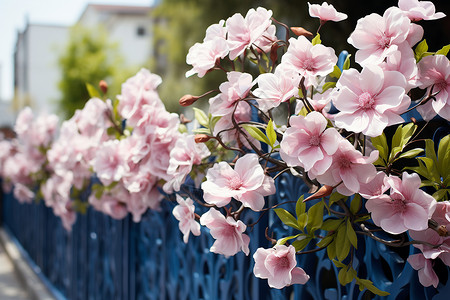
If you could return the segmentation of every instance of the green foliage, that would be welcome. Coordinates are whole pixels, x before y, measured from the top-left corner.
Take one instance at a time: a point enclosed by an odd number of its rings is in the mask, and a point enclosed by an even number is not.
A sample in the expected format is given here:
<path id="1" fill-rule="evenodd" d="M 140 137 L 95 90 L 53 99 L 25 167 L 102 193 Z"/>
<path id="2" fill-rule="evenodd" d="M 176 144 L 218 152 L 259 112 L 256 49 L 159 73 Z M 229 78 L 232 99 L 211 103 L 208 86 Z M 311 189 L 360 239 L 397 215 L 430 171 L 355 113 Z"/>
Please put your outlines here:
<path id="1" fill-rule="evenodd" d="M 428 138 L 425 142 L 425 157 L 417 157 L 417 159 L 419 166 L 415 167 L 407 167 L 407 168 L 417 173 L 427 180 L 422 180 L 422 186 L 429 186 L 435 188 L 434 198 L 438 201 L 448 200 L 450 191 L 450 152 L 449 148 L 450 138 L 450 134 L 440 140 L 438 150 L 436 155 L 434 142 Z"/>
<path id="2" fill-rule="evenodd" d="M 338 79 L 340 78 L 342 72 L 341 71 L 337 65 L 335 65 L 334 68 L 333 72 L 329 74 L 330 77 Z"/>
<path id="3" fill-rule="evenodd" d="M 416 47 L 414 51 L 415 58 L 418 63 L 423 57 L 427 55 L 428 47 L 428 45 L 425 39 L 419 43 Z"/>
<path id="4" fill-rule="evenodd" d="M 380 136 L 371 138 L 372 145 L 379 151 L 379 156 L 378 160 L 374 162 L 375 165 L 379 165 L 381 166 L 388 167 L 398 160 L 402 158 L 411 158 L 415 157 L 423 152 L 422 148 L 417 148 L 413 149 L 403 152 L 405 148 L 408 144 L 418 127 L 412 123 L 407 124 L 398 126 L 392 138 L 391 144 L 391 148 L 390 152 L 386 137 L 384 133 Z"/>
<path id="5" fill-rule="evenodd" d="M 271 143 L 268 137 L 258 128 L 254 126 L 248 125 L 243 125 L 242 127 L 254 138 L 261 142 L 265 143 L 269 145 L 271 144 Z"/>
<path id="6" fill-rule="evenodd" d="M 69 41 L 65 50 L 59 58 L 59 64 L 61 71 L 62 77 L 59 83 L 59 88 L 61 92 L 61 99 L 59 99 L 60 110 L 66 117 L 70 117 L 76 109 L 82 108 L 84 104 L 90 97 L 88 87 L 92 93 L 95 89 L 89 87 L 96 87 L 101 79 L 109 81 L 109 91 L 111 95 L 117 94 L 120 90 L 119 80 L 115 85 L 114 80 L 119 71 L 125 74 L 124 69 L 120 64 L 121 60 L 117 50 L 116 46 L 107 40 L 105 30 L 100 27 L 96 28 L 85 28 L 80 26 L 76 26 L 71 29 Z M 87 89 L 85 84 L 89 84 Z"/>
<path id="7" fill-rule="evenodd" d="M 442 55 L 447 56 L 447 55 L 450 50 L 450 44 L 448 45 L 447 45 L 442 48 L 436 52 L 436 55 Z"/>
<path id="8" fill-rule="evenodd" d="M 343 65 L 343 70 L 348 70 L 350 67 L 350 60 L 351 54 L 348 54 L 346 58 Z"/>
<path id="9" fill-rule="evenodd" d="M 312 46 L 313 45 L 321 44 L 322 42 L 320 36 L 320 35 L 318 32 L 317 35 L 313 38 L 311 42 L 312 42 Z"/>
<path id="10" fill-rule="evenodd" d="M 277 139 L 276 133 L 274 129 L 273 122 L 272 120 L 269 120 L 266 130 L 266 134 L 268 138 L 270 143 L 268 144 L 272 147 L 273 147 Z"/>

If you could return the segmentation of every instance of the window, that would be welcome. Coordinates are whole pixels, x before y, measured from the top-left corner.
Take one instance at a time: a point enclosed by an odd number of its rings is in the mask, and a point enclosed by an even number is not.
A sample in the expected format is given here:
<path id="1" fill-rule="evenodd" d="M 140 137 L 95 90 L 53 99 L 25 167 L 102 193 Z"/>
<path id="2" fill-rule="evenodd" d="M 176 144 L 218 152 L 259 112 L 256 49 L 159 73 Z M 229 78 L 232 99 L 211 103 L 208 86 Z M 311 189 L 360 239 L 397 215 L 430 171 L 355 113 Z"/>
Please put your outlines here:
<path id="1" fill-rule="evenodd" d="M 137 36 L 144 36 L 146 35 L 146 31 L 145 27 L 141 26 L 140 25 L 137 29 L 136 34 L 137 32 Z"/>

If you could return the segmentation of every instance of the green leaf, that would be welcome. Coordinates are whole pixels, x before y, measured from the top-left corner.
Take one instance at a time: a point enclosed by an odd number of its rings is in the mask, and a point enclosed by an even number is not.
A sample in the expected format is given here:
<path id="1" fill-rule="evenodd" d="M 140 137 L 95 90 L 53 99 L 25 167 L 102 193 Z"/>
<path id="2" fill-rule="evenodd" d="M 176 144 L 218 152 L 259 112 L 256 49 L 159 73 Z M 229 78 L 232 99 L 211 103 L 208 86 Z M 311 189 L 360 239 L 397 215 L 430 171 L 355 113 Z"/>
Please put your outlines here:
<path id="1" fill-rule="evenodd" d="M 324 205 L 323 201 L 320 201 L 308 209 L 308 219 L 307 228 L 309 233 L 311 233 L 315 230 L 321 228 L 323 221 L 323 215 Z"/>
<path id="2" fill-rule="evenodd" d="M 201 125 L 207 128 L 209 128 L 209 119 L 205 112 L 199 109 L 194 107 L 193 110 L 194 110 L 195 118 L 199 123 Z"/>
<path id="3" fill-rule="evenodd" d="M 449 194 L 450 192 L 450 190 L 448 189 L 440 189 L 434 193 L 433 194 L 432 196 L 437 200 L 435 201 L 445 200 L 444 198 L 448 192 Z"/>
<path id="4" fill-rule="evenodd" d="M 288 240 L 296 238 L 302 234 L 296 234 L 298 235 L 290 236 L 286 237 L 278 240 L 277 243 L 277 245 L 284 245 Z"/>
<path id="5" fill-rule="evenodd" d="M 336 82 L 327 82 L 323 85 L 322 89 L 322 93 L 331 88 L 334 88 L 336 86 Z"/>
<path id="6" fill-rule="evenodd" d="M 274 121 L 270 120 L 269 121 L 266 128 L 266 132 L 268 139 L 270 143 L 271 144 L 269 144 L 272 148 L 275 143 L 277 139 L 276 133 L 274 129 L 273 122 Z"/>
<path id="7" fill-rule="evenodd" d="M 375 287 L 371 281 L 366 279 L 361 279 L 357 278 L 356 281 L 357 284 L 360 285 L 360 290 L 362 291 L 361 287 L 366 288 L 373 293 L 380 296 L 386 296 L 390 295 L 390 293 L 383 291 Z"/>
<path id="8" fill-rule="evenodd" d="M 211 133 L 210 129 L 206 128 L 198 128 L 192 131 L 194 132 L 192 133 L 197 134 L 207 134 L 207 135 L 211 134 Z"/>
<path id="9" fill-rule="evenodd" d="M 321 44 L 320 34 L 318 32 L 317 35 L 313 38 L 311 42 L 312 42 L 312 45 Z"/>
<path id="10" fill-rule="evenodd" d="M 450 174 L 450 152 L 449 148 L 450 144 L 450 134 L 440 140 L 438 150 L 438 170 L 443 179 L 446 179 Z"/>
<path id="11" fill-rule="evenodd" d="M 304 213 L 300 215 L 299 214 L 297 222 L 300 228 L 303 230 L 305 226 L 306 226 L 308 221 L 308 217 L 307 213 Z"/>
<path id="12" fill-rule="evenodd" d="M 415 131 L 417 127 L 417 126 L 412 123 L 406 124 L 408 125 L 402 126 L 403 125 L 398 126 L 396 131 L 392 139 L 392 145 L 391 143 L 392 148 L 389 159 L 390 162 L 392 162 L 394 158 L 398 153 L 402 151 L 404 147 L 408 142 L 411 138 Z"/>
<path id="13" fill-rule="evenodd" d="M 345 286 L 348 282 L 346 280 L 347 276 L 348 266 L 343 266 L 339 271 L 338 275 L 338 279 L 341 285 Z"/>
<path id="14" fill-rule="evenodd" d="M 86 88 L 91 99 L 92 98 L 99 98 L 101 97 L 99 92 L 92 84 L 88 83 L 86 83 Z"/>
<path id="15" fill-rule="evenodd" d="M 322 240 L 317 243 L 317 247 L 324 247 L 328 245 L 334 238 L 334 235 L 331 235 L 324 237 Z"/>
<path id="16" fill-rule="evenodd" d="M 292 243 L 292 246 L 294 246 L 296 251 L 297 252 L 302 250 L 308 245 L 312 238 L 309 236 L 304 236 L 304 238 L 302 239 L 298 239 Z"/>
<path id="17" fill-rule="evenodd" d="M 334 68 L 333 73 L 332 71 L 329 75 L 330 77 L 339 79 L 341 75 L 342 72 L 341 71 L 337 65 L 335 65 Z"/>
<path id="18" fill-rule="evenodd" d="M 296 213 L 297 217 L 305 213 L 306 209 L 306 203 L 303 202 L 304 198 L 304 195 L 301 195 L 297 201 L 296 206 Z"/>
<path id="19" fill-rule="evenodd" d="M 336 259 L 336 239 L 334 238 L 332 242 L 328 245 L 326 249 L 327 249 L 327 253 L 328 257 L 330 260 L 334 260 L 335 257 Z M 336 236 L 334 235 L 333 235 L 334 237 Z"/>
<path id="20" fill-rule="evenodd" d="M 428 51 L 428 46 L 426 41 L 425 39 L 419 43 L 416 47 L 414 53 L 416 61 L 419 62 L 420 60 L 424 55 L 424 53 Z"/>
<path id="21" fill-rule="evenodd" d="M 422 153 L 423 151 L 424 150 L 420 148 L 417 148 L 410 150 L 403 153 L 399 156 L 398 157 L 397 159 L 404 158 L 413 158 Z"/>
<path id="22" fill-rule="evenodd" d="M 362 204 L 362 200 L 360 195 L 359 194 L 355 194 L 355 195 L 351 202 L 350 207 L 350 211 L 354 214 L 356 214 L 360 209 Z"/>
<path id="23" fill-rule="evenodd" d="M 329 231 L 336 231 L 337 229 L 343 221 L 343 219 L 328 219 L 324 221 L 322 226 L 321 227 L 322 230 Z"/>
<path id="24" fill-rule="evenodd" d="M 350 60 L 351 54 L 349 54 L 346 58 L 343 65 L 343 70 L 348 70 L 350 67 Z"/>
<path id="25" fill-rule="evenodd" d="M 329 198 L 329 203 L 330 207 L 333 203 L 340 201 L 338 200 L 343 200 L 347 198 L 347 196 L 345 196 L 337 192 L 335 192 L 331 194 Z"/>
<path id="26" fill-rule="evenodd" d="M 348 266 L 343 263 L 334 259 L 332 259 L 332 261 L 335 265 L 337 268 L 343 268 Z"/>
<path id="27" fill-rule="evenodd" d="M 251 136 L 259 141 L 267 144 L 270 145 L 270 142 L 267 136 L 259 129 L 253 126 L 249 125 L 242 125 L 242 126 Z"/>
<path id="28" fill-rule="evenodd" d="M 178 128 L 178 131 L 181 133 L 187 133 L 188 131 L 188 130 L 185 124 L 180 124 Z"/>
<path id="29" fill-rule="evenodd" d="M 425 141 L 425 145 L 426 157 L 427 157 L 433 160 L 433 162 L 437 167 L 437 163 L 438 163 L 433 140 L 429 139 L 426 139 Z"/>
<path id="30" fill-rule="evenodd" d="M 385 134 L 383 132 L 380 136 L 371 138 L 372 145 L 379 151 L 379 155 L 386 163 L 387 161 L 389 150 Z"/>
<path id="31" fill-rule="evenodd" d="M 339 282 L 344 286 L 353 281 L 356 277 L 356 271 L 349 265 L 341 268 L 340 272 L 339 270 L 338 278 Z"/>
<path id="32" fill-rule="evenodd" d="M 425 163 L 426 168 L 426 172 L 427 172 L 424 177 L 434 182 L 440 182 L 440 177 L 435 164 L 432 158 L 426 157 L 418 157 L 418 159 L 424 163 Z"/>
<path id="33" fill-rule="evenodd" d="M 348 218 L 347 222 L 347 226 L 346 230 L 348 239 L 355 249 L 357 249 L 357 237 L 353 227 L 352 224 Z"/>
<path id="34" fill-rule="evenodd" d="M 284 209 L 280 208 L 278 208 L 274 209 L 275 212 L 282 222 L 286 225 L 299 230 L 302 230 L 298 225 L 297 219 L 294 216 Z"/>
<path id="35" fill-rule="evenodd" d="M 339 261 L 343 261 L 348 255 L 350 251 L 350 246 L 351 244 L 347 236 L 347 230 L 345 225 L 341 225 L 338 229 L 336 239 L 336 251 L 337 257 Z"/>
<path id="36" fill-rule="evenodd" d="M 450 49 L 450 44 L 448 45 L 447 45 L 442 48 L 436 52 L 436 55 L 442 55 L 447 56 L 448 53 Z"/>

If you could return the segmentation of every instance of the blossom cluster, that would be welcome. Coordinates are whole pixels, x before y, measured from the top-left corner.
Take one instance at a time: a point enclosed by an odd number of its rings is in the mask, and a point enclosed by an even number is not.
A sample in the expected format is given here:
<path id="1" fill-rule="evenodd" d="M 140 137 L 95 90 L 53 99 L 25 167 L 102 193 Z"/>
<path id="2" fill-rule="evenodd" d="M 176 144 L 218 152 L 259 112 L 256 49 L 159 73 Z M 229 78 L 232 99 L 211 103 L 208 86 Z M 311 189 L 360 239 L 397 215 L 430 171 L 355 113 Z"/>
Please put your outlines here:
<path id="1" fill-rule="evenodd" d="M 70 119 L 61 123 L 59 136 L 55 139 L 56 117 L 50 116 L 34 121 L 30 108 L 21 112 L 16 124 L 17 141 L 0 143 L 0 174 L 6 185 L 13 186 L 16 199 L 30 201 L 39 189 L 47 206 L 51 206 L 68 230 L 75 221 L 75 211 L 84 211 L 86 204 L 119 220 L 130 212 L 137 223 L 147 209 L 158 210 L 165 194 L 176 193 L 173 215 L 178 221 L 184 242 L 188 243 L 190 235 L 210 234 L 214 240 L 209 251 L 229 257 L 241 252 L 254 258 L 253 273 L 274 288 L 306 283 L 310 277 L 297 263 L 296 256 L 310 244 L 308 252 L 325 251 L 339 269 L 339 280 L 344 285 L 354 280 L 360 286 L 380 295 L 387 295 L 368 280 L 358 278 L 353 259 L 363 235 L 396 248 L 413 245 L 421 251 L 407 258 L 424 286 L 438 286 L 440 280 L 432 268 L 437 258 L 450 267 L 450 244 L 447 230 L 450 220 L 449 186 L 450 182 L 450 135 L 443 137 L 437 146 L 432 140 L 418 140 L 419 130 L 435 117 L 450 121 L 450 62 L 447 56 L 450 46 L 430 53 L 423 38 L 424 30 L 417 22 L 445 17 L 429 1 L 399 0 L 398 6 L 388 8 L 382 16 L 374 13 L 359 20 L 347 42 L 357 50 L 354 56 L 358 67 L 351 68 L 350 55 L 341 65 L 333 48 L 323 45 L 319 32 L 326 22 L 342 22 L 348 17 L 328 4 L 308 4 L 310 17 L 321 19 L 316 35 L 301 27 L 291 27 L 295 36 L 281 40 L 271 11 L 261 7 L 249 10 L 245 16 L 238 13 L 209 27 L 202 43 L 197 43 L 190 48 L 185 61 L 192 67 L 185 75 L 203 77 L 212 72 L 225 72 L 227 80 L 214 90 L 199 96 L 186 95 L 180 101 L 181 105 L 188 106 L 209 94 L 209 111 L 195 110 L 195 116 L 200 126 L 187 134 L 184 124 L 186 120 L 166 110 L 156 90 L 162 78 L 143 69 L 123 84 L 121 94 L 112 100 L 96 94 Z M 273 248 L 260 247 L 250 255 L 248 225 L 240 217 L 245 210 L 262 213 L 271 210 L 296 233 L 292 236 L 268 238 Z M 300 196 L 294 214 L 280 207 L 268 207 L 266 197 L 276 193 L 276 180 L 285 173 L 302 178 L 312 193 Z M 202 200 L 192 197 L 181 188 L 188 180 L 203 192 Z M 421 116 L 425 125 L 407 121 L 403 114 L 416 109 Z M 91 191 L 87 204 L 76 197 L 85 190 Z M 379 230 L 402 239 L 386 240 L 377 235 Z M 307 210 L 304 200 L 315 202 Z M 423 95 L 419 99 L 411 98 L 418 92 Z"/>

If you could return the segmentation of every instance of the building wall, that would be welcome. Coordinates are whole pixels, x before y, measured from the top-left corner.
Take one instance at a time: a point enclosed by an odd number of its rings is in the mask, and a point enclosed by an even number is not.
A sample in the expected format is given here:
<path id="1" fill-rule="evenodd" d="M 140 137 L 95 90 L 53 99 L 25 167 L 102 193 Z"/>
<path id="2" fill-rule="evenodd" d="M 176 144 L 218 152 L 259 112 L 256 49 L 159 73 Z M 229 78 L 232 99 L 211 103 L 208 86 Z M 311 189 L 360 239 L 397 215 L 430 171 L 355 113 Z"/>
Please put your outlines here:
<path id="1" fill-rule="evenodd" d="M 109 35 L 108 38 L 111 42 L 117 42 L 119 46 L 119 50 L 127 67 L 140 67 L 151 58 L 153 54 L 152 49 L 152 21 L 149 15 L 150 7 L 129 7 L 93 5 L 88 5 L 77 24 L 87 27 L 94 27 L 100 24 L 104 26 Z M 138 34 L 139 27 L 141 29 Z"/>
<path id="2" fill-rule="evenodd" d="M 17 106 L 21 107 L 30 105 L 36 114 L 43 113 L 52 113 L 56 112 L 56 102 L 60 96 L 58 85 L 61 76 L 58 64 L 58 59 L 66 44 L 68 36 L 68 28 L 61 26 L 55 26 L 28 24 L 24 32 L 19 37 L 16 45 L 15 62 L 15 99 Z"/>
<path id="3" fill-rule="evenodd" d="M 15 93 L 14 106 L 20 109 L 25 106 L 31 106 L 36 115 L 40 113 L 57 113 L 57 100 L 61 98 L 58 86 L 61 76 L 58 60 L 68 41 L 69 27 L 28 24 L 24 31 L 18 33 L 15 55 L 14 79 Z M 152 22 L 149 15 L 150 7 L 140 7 L 97 5 L 88 5 L 77 23 L 88 28 L 103 25 L 109 35 L 108 39 L 112 42 L 117 42 L 126 67 L 141 68 L 152 56 Z"/>

